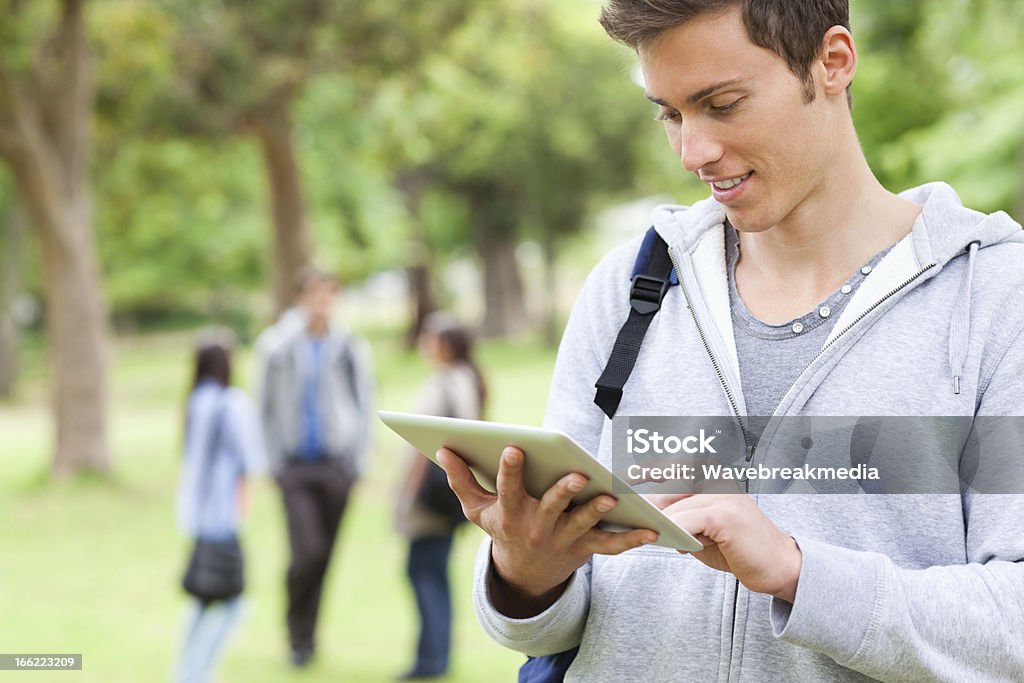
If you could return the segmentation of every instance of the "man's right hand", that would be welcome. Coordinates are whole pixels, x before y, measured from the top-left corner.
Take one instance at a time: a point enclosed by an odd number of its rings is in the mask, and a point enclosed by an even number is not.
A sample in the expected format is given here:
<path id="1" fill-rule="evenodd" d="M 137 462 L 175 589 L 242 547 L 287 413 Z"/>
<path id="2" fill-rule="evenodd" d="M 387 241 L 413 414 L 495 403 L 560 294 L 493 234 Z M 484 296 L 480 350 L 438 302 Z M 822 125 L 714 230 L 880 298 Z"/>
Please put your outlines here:
<path id="1" fill-rule="evenodd" d="M 526 619 L 543 611 L 557 600 L 572 574 L 595 554 L 614 555 L 657 540 L 656 532 L 642 529 L 615 533 L 598 529 L 595 525 L 616 506 L 616 500 L 608 495 L 601 495 L 583 505 L 567 510 L 572 500 L 587 483 L 587 477 L 578 473 L 567 474 L 537 499 L 525 492 L 522 479 L 524 455 L 518 448 L 508 447 L 502 453 L 494 494 L 481 487 L 465 462 L 450 450 L 442 449 L 436 453 L 446 472 L 450 486 L 460 499 L 467 519 L 483 529 L 493 539 L 491 556 L 494 578 L 490 590 L 494 607 L 507 616 Z"/>

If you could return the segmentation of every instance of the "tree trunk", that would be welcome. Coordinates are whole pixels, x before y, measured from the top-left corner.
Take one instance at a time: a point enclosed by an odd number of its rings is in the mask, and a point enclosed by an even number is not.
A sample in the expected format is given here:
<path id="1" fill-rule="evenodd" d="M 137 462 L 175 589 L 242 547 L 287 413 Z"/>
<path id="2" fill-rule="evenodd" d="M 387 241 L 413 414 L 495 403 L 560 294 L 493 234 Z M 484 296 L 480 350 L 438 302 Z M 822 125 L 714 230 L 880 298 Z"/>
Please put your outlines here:
<path id="1" fill-rule="evenodd" d="M 557 252 L 555 231 L 550 224 L 545 222 L 543 236 L 543 267 L 545 289 L 547 296 L 544 297 L 544 339 L 547 346 L 556 348 L 560 339 L 558 312 L 557 272 L 556 265 Z"/>
<path id="2" fill-rule="evenodd" d="M 107 473 L 111 466 L 106 430 L 108 397 L 106 381 L 109 351 L 106 307 L 101 295 L 100 280 L 95 252 L 91 219 L 65 204 L 43 206 L 29 201 L 29 208 L 38 226 L 46 214 L 66 217 L 65 223 L 39 229 L 45 292 L 46 326 L 54 378 L 53 399 L 57 422 L 57 442 L 51 469 L 56 477 L 64 477 L 88 471 Z"/>
<path id="3" fill-rule="evenodd" d="M 528 321 L 525 308 L 523 287 L 516 258 L 516 243 L 512 235 L 499 235 L 492 239 L 482 241 L 479 246 L 483 264 L 482 273 L 484 282 L 485 308 L 482 332 L 485 337 L 497 337 L 520 336 L 527 331 Z"/>
<path id="4" fill-rule="evenodd" d="M 13 315 L 13 301 L 21 287 L 21 267 L 23 223 L 23 217 L 16 205 L 12 204 L 4 216 L 0 216 L 0 399 L 9 399 L 13 397 L 18 374 L 18 362 L 19 330 Z"/>
<path id="5" fill-rule="evenodd" d="M 428 178 L 426 169 L 417 169 L 400 174 L 394 183 L 402 194 L 411 220 L 412 232 L 410 236 L 408 263 L 406 268 L 407 282 L 409 289 L 410 323 L 406 336 L 406 347 L 411 350 L 416 347 L 425 319 L 438 308 L 434 293 L 432 260 L 428 234 L 422 218 L 421 207 L 422 198 Z"/>
<path id="6" fill-rule="evenodd" d="M 433 295 L 432 277 L 430 268 L 425 260 L 405 267 L 410 295 L 411 321 L 406 337 L 406 348 L 415 349 L 426 318 L 437 309 L 437 305 Z"/>
<path id="7" fill-rule="evenodd" d="M 477 189 L 472 193 L 470 203 L 477 237 L 477 250 L 481 260 L 485 307 L 482 334 L 487 337 L 517 336 L 526 332 L 528 323 L 523 285 L 516 256 L 517 242 L 514 227 L 514 210 L 511 202 L 504 201 L 501 191 Z"/>
<path id="8" fill-rule="evenodd" d="M 273 234 L 271 261 L 275 317 L 294 303 L 296 294 L 295 278 L 302 268 L 311 264 L 312 242 L 306 221 L 301 181 L 292 138 L 292 127 L 288 111 L 292 97 L 286 96 L 272 102 L 251 117 L 250 126 L 260 143 L 269 187 Z"/>
<path id="9" fill-rule="evenodd" d="M 100 281 L 94 248 L 90 201 L 87 196 L 60 191 L 64 185 L 61 172 L 45 145 L 35 145 L 29 137 L 23 159 L 13 166 L 21 197 L 38 235 L 44 284 L 46 334 L 53 373 L 52 397 L 57 426 L 56 448 L 51 469 L 58 478 L 87 471 L 107 473 L 111 466 L 106 430 L 108 397 L 106 380 L 109 352 L 106 308 L 101 295 Z M 85 179 L 79 179 L 79 187 L 85 189 Z"/>
<path id="10" fill-rule="evenodd" d="M 44 44 L 24 82 L 18 82 L 0 63 L 0 154 L 10 163 L 23 205 L 38 234 L 44 280 L 46 332 L 52 367 L 52 395 L 57 431 L 51 471 L 59 478 L 86 471 L 108 472 L 111 464 L 106 431 L 108 398 L 106 378 L 109 352 L 106 308 L 102 296 L 93 236 L 91 190 L 88 180 L 91 116 L 95 90 L 91 56 L 86 43 L 82 0 L 63 0 L 60 20 L 52 40 Z"/>

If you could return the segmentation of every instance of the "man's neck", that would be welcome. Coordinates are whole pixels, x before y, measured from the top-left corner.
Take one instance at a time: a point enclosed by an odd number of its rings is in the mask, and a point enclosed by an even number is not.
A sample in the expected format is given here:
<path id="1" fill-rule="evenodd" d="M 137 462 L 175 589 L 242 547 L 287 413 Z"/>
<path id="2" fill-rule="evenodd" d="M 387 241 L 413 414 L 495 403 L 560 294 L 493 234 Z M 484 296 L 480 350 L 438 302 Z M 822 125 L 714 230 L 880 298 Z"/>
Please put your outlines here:
<path id="1" fill-rule="evenodd" d="M 328 328 L 327 321 L 322 319 L 312 318 L 308 322 L 306 330 L 308 336 L 315 338 L 320 338 L 326 336 L 328 333 Z"/>
<path id="2" fill-rule="evenodd" d="M 810 196 L 782 222 L 768 230 L 757 233 L 739 233 L 741 256 L 736 269 L 737 288 L 745 304 L 754 315 L 767 322 L 783 322 L 804 314 L 829 295 L 875 254 L 896 242 L 908 233 L 920 212 L 920 207 L 885 190 L 876 180 L 858 151 L 848 168 L 833 167 L 831 175 L 817 192 Z"/>

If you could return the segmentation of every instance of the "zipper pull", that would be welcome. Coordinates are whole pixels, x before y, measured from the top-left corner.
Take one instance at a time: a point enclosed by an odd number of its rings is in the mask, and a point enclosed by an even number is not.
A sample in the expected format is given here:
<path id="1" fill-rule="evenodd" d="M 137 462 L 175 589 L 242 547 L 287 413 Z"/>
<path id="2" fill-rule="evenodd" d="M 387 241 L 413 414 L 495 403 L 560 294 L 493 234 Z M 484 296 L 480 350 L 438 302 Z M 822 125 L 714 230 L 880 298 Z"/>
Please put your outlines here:
<path id="1" fill-rule="evenodd" d="M 744 465 L 749 465 L 753 458 L 755 451 L 755 446 L 747 444 L 745 450 Z M 746 474 L 746 469 L 744 466 L 743 470 L 743 474 L 738 480 L 743 486 L 745 491 L 749 491 L 749 485 L 748 478 Z"/>

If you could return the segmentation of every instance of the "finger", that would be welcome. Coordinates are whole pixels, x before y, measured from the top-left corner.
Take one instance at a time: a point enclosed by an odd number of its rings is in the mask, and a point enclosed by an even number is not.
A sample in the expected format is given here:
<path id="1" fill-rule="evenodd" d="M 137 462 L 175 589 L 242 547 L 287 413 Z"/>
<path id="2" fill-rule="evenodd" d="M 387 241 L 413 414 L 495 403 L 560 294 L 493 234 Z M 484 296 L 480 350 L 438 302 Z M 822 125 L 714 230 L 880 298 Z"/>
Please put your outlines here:
<path id="1" fill-rule="evenodd" d="M 707 493 L 712 493 L 722 495 L 732 495 L 737 494 L 741 495 L 745 493 L 736 480 L 716 479 L 704 482 L 701 487 L 701 490 Z"/>
<path id="2" fill-rule="evenodd" d="M 616 555 L 640 546 L 651 544 L 657 542 L 658 534 L 652 530 L 646 529 L 638 529 L 625 532 L 611 532 L 600 529 L 593 528 L 577 542 L 577 548 L 588 555 L 596 554 L 611 555 Z"/>
<path id="3" fill-rule="evenodd" d="M 695 509 L 683 510 L 669 515 L 670 519 L 677 525 L 693 536 L 705 546 L 716 545 L 718 540 L 712 528 L 714 513 L 709 506 Z"/>
<path id="4" fill-rule="evenodd" d="M 654 493 L 649 494 L 644 494 L 643 497 L 656 506 L 658 509 L 663 510 L 673 504 L 683 499 L 693 496 L 695 494 L 689 493 L 668 493 L 664 494 Z"/>
<path id="5" fill-rule="evenodd" d="M 672 516 L 677 513 L 689 510 L 695 510 L 710 507 L 716 504 L 724 501 L 724 497 L 717 494 L 699 494 L 689 496 L 675 501 L 661 510 L 667 516 Z"/>
<path id="6" fill-rule="evenodd" d="M 449 485 L 456 494 L 464 506 L 468 510 L 484 507 L 494 502 L 495 495 L 480 486 L 468 465 L 456 454 L 450 450 L 443 448 L 436 452 L 437 458 L 447 475 Z"/>
<path id="7" fill-rule="evenodd" d="M 496 487 L 499 503 L 511 512 L 516 512 L 524 505 L 528 497 L 523 485 L 522 472 L 525 456 L 521 450 L 512 446 L 508 446 L 502 451 L 496 482 Z"/>
<path id="8" fill-rule="evenodd" d="M 600 495 L 587 503 L 576 508 L 569 513 L 562 523 L 562 533 L 572 542 L 586 534 L 609 512 L 617 505 L 617 501 L 609 495 Z"/>
<path id="9" fill-rule="evenodd" d="M 548 523 L 549 528 L 553 528 L 557 522 L 561 514 L 565 512 L 571 503 L 573 498 L 585 487 L 588 480 L 584 475 L 577 473 L 571 473 L 561 479 L 548 489 L 542 497 L 539 504 L 539 510 Z"/>

